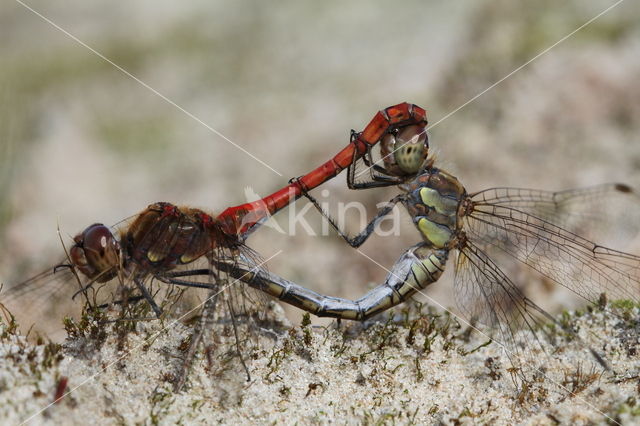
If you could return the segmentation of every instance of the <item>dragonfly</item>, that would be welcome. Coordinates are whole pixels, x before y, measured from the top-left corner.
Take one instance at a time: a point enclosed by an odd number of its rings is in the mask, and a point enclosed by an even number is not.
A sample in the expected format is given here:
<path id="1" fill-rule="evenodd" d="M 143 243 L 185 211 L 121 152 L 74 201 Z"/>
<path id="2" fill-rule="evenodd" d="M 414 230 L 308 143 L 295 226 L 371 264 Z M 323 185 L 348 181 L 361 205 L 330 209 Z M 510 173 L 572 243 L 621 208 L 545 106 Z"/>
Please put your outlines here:
<path id="1" fill-rule="evenodd" d="M 126 305 L 145 299 L 157 318 L 164 317 L 164 308 L 153 298 L 160 293 L 152 289 L 155 282 L 172 287 L 196 287 L 210 290 L 212 296 L 220 292 L 224 271 L 214 269 L 216 264 L 241 264 L 251 268 L 262 268 L 262 262 L 258 254 L 245 245 L 246 238 L 268 218 L 302 196 L 304 192 L 316 187 L 337 175 L 364 154 L 386 134 L 397 132 L 409 126 L 427 127 L 426 111 L 415 104 L 401 103 L 379 111 L 361 133 L 352 132 L 349 144 L 330 159 L 305 175 L 262 199 L 229 208 L 216 216 L 199 209 L 162 202 L 153 203 L 144 210 L 112 227 L 99 223 L 94 223 L 75 236 L 64 260 L 36 277 L 10 287 L 0 295 L 0 303 L 21 302 L 20 310 L 33 302 L 26 297 L 35 293 L 48 298 L 54 288 L 83 294 L 87 303 L 102 308 L 112 304 Z M 187 357 L 189 363 L 215 308 L 217 297 L 208 297 L 203 308 L 202 320 L 194 331 Z M 88 296 L 90 288 L 96 292 L 112 284 L 117 287 L 118 300 L 110 293 L 106 303 L 98 304 Z M 239 286 L 234 286 L 234 291 L 224 292 L 230 294 L 238 293 L 235 304 L 256 307 L 256 302 Z M 196 267 L 201 262 L 214 267 L 204 269 Z M 183 384 L 185 374 L 181 374 L 176 388 Z M 137 290 L 138 294 L 132 295 L 131 289 Z"/>
<path id="2" fill-rule="evenodd" d="M 469 193 L 456 177 L 436 166 L 435 158 L 429 154 L 429 141 L 425 129 L 419 126 L 409 126 L 383 136 L 380 142 L 380 159 L 375 160 L 371 146 L 363 156 L 348 167 L 347 182 L 350 189 L 364 189 L 396 186 L 401 193 L 392 198 L 358 234 L 352 237 L 340 227 L 308 192 L 304 194 L 351 247 L 358 248 L 372 235 L 377 224 L 399 203 L 406 208 L 422 240 L 405 251 L 391 268 L 385 281 L 356 301 L 324 295 L 266 271 L 252 271 L 230 265 L 219 267 L 288 303 L 321 317 L 363 321 L 406 301 L 440 279 L 450 258 L 455 269 L 454 290 L 457 306 L 469 323 L 487 325 L 492 338 L 503 346 L 513 366 L 526 378 L 525 369 L 540 370 L 544 359 L 530 349 L 534 344 L 544 355 L 549 352 L 539 334 L 550 334 L 548 324 L 553 324 L 579 342 L 577 335 L 531 300 L 500 265 L 514 258 L 550 280 L 566 288 L 589 304 L 600 304 L 603 293 L 610 299 L 628 299 L 640 302 L 640 256 L 612 249 L 592 241 L 600 228 L 622 226 L 612 219 L 614 204 L 630 205 L 638 211 L 640 196 L 628 185 L 617 183 L 556 192 L 520 188 L 500 187 Z M 368 179 L 358 181 L 356 171 L 361 162 L 368 168 Z M 606 362 L 598 352 L 583 345 L 599 364 L 607 368 Z M 529 340 L 518 333 L 528 329 L 535 338 Z M 555 344 L 549 335 L 548 343 Z"/>
<path id="3" fill-rule="evenodd" d="M 329 160 L 305 175 L 271 194 L 259 200 L 228 208 L 215 217 L 202 210 L 188 207 L 181 207 L 165 202 L 151 204 L 141 212 L 113 227 L 109 227 L 99 223 L 94 223 L 75 236 L 65 260 L 33 278 L 8 288 L 5 292 L 5 299 L 17 298 L 32 291 L 51 287 L 52 279 L 60 286 L 70 289 L 69 281 L 77 281 L 77 289 L 82 290 L 117 279 L 121 282 L 132 283 L 151 306 L 158 318 L 163 313 L 145 286 L 145 282 L 153 278 L 168 284 L 188 284 L 177 280 L 181 273 L 174 271 L 201 259 L 229 255 L 222 254 L 225 250 L 243 254 L 248 258 L 256 257 L 243 242 L 268 218 L 302 196 L 303 192 L 316 187 L 337 175 L 379 142 L 383 135 L 411 126 L 427 127 L 426 111 L 415 104 L 401 103 L 379 111 L 361 133 L 352 133 L 349 144 Z"/>

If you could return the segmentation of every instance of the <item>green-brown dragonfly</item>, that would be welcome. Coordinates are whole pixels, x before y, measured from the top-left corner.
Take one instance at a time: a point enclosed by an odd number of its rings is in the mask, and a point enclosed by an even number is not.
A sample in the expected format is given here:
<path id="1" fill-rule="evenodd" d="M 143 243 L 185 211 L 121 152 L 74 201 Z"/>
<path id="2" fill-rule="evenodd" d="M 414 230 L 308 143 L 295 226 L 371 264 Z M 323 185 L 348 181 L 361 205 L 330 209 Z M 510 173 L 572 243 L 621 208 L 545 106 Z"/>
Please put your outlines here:
<path id="1" fill-rule="evenodd" d="M 356 180 L 357 161 L 349 167 L 347 182 L 350 189 L 362 189 L 397 186 L 401 193 L 389 201 L 358 235 L 350 237 L 323 210 L 312 196 L 307 196 L 347 243 L 356 248 L 364 243 L 381 220 L 399 203 L 405 206 L 423 240 L 405 251 L 391 269 L 384 283 L 355 301 L 323 295 L 265 271 L 251 273 L 248 269 L 228 267 L 229 272 L 236 277 L 249 273 L 251 285 L 276 296 L 281 300 L 319 316 L 362 321 L 405 301 L 440 279 L 450 255 L 455 265 L 455 297 L 460 310 L 469 321 L 479 321 L 494 331 L 493 338 L 503 345 L 513 363 L 518 366 L 539 366 L 542 359 L 531 350 L 531 344 L 537 344 L 546 352 L 540 333 L 550 328 L 544 326 L 553 323 L 577 340 L 577 336 L 530 299 L 497 264 L 506 258 L 516 259 L 553 281 L 565 287 L 589 303 L 597 304 L 603 294 L 612 299 L 640 300 L 640 257 L 604 246 L 592 241 L 608 221 L 617 224 L 609 216 L 617 202 L 628 203 L 638 212 L 640 197 L 626 184 L 608 184 L 559 192 L 503 187 L 469 193 L 456 177 L 438 168 L 429 153 L 428 137 L 424 128 L 411 126 L 386 134 L 381 140 L 381 160 L 375 161 L 372 149 L 361 159 L 369 171 L 369 179 L 363 182 Z M 529 329 L 532 337 L 519 337 L 518 330 Z M 588 348 L 601 365 L 606 363 L 595 350 Z"/>

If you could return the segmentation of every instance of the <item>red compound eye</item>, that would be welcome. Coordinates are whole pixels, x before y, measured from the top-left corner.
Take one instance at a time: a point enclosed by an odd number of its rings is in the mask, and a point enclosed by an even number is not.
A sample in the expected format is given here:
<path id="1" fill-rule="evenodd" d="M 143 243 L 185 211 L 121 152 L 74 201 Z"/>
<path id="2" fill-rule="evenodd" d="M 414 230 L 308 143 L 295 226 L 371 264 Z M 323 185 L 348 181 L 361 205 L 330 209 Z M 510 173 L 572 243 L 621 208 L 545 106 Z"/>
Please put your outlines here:
<path id="1" fill-rule="evenodd" d="M 120 248 L 118 242 L 109 229 L 109 228 L 101 224 L 93 224 L 84 230 L 81 234 L 77 235 L 74 239 L 76 243 L 70 250 L 70 255 L 72 263 L 78 270 L 91 279 L 95 279 L 99 282 L 104 282 L 114 277 L 119 263 Z"/>

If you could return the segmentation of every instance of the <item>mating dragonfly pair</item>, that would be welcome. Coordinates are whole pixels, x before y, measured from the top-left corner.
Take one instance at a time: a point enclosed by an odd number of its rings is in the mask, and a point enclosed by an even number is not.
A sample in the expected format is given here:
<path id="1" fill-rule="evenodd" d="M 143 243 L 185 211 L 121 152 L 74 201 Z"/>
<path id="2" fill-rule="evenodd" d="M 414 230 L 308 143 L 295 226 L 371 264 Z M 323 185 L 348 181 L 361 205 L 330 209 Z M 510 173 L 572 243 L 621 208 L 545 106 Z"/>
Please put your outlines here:
<path id="1" fill-rule="evenodd" d="M 640 257 L 605 247 L 592 240 L 593 231 L 604 226 L 612 202 L 621 199 L 635 200 L 638 196 L 625 184 L 610 184 L 581 189 L 556 192 L 514 188 L 493 188 L 470 194 L 456 177 L 437 167 L 429 149 L 426 112 L 416 105 L 401 103 L 378 112 L 362 132 L 352 132 L 349 144 L 330 160 L 276 192 L 260 200 L 227 209 L 215 218 L 201 210 L 156 202 L 128 221 L 115 232 L 101 224 L 93 224 L 75 238 L 66 261 L 54 268 L 55 279 L 68 285 L 75 279 L 78 291 L 84 292 L 96 285 L 113 281 L 138 290 L 140 299 L 145 299 L 158 317 L 164 313 L 149 289 L 152 280 L 172 286 L 208 288 L 214 292 L 220 291 L 221 276 L 230 276 L 251 287 L 318 316 L 355 320 L 364 320 L 407 300 L 440 278 L 450 255 L 455 257 L 455 295 L 459 307 L 469 321 L 479 321 L 495 331 L 495 340 L 503 345 L 512 362 L 524 366 L 523 356 L 533 358 L 529 344 L 543 344 L 539 339 L 522 343 L 517 332 L 526 327 L 536 336 L 547 322 L 561 325 L 530 299 L 498 265 L 498 259 L 509 257 L 516 259 L 590 303 L 597 303 L 603 292 L 611 299 L 640 300 Z M 268 217 L 302 196 L 306 196 L 320 211 L 349 245 L 359 247 L 372 234 L 377 224 L 399 203 L 404 204 L 423 240 L 404 253 L 392 268 L 385 282 L 355 301 L 323 295 L 266 271 L 258 262 L 259 257 L 244 244 L 245 239 Z M 331 220 L 308 192 L 340 173 L 347 168 L 347 183 L 351 190 L 395 186 L 401 191 L 352 239 Z M 37 287 L 52 276 L 49 272 L 8 289 L 5 297 L 13 297 Z M 355 171 L 363 165 L 368 169 L 366 181 L 359 181 Z M 192 267 L 198 259 L 207 263 L 203 268 Z M 373 150 L 380 144 L 378 160 Z M 595 351 L 590 351 L 604 364 Z"/>

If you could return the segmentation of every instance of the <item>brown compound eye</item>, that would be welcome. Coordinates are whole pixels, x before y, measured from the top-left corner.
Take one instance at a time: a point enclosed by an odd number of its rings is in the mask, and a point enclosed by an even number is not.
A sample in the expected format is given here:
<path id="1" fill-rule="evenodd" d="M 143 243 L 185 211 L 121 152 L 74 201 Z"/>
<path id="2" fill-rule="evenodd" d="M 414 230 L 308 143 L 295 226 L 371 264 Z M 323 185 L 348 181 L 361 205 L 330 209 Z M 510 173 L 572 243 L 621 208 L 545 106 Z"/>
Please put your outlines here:
<path id="1" fill-rule="evenodd" d="M 71 262 L 79 271 L 90 279 L 100 282 L 106 282 L 116 275 L 120 257 L 120 247 L 118 242 L 113 235 L 109 228 L 101 224 L 97 223 L 88 227 L 74 238 L 75 244 L 70 251 Z"/>
<path id="2" fill-rule="evenodd" d="M 397 176 L 404 176 L 418 174 L 428 156 L 428 139 L 424 125 L 412 125 L 400 129 L 384 136 L 381 142 L 381 155 L 383 159 L 386 171 Z"/>

